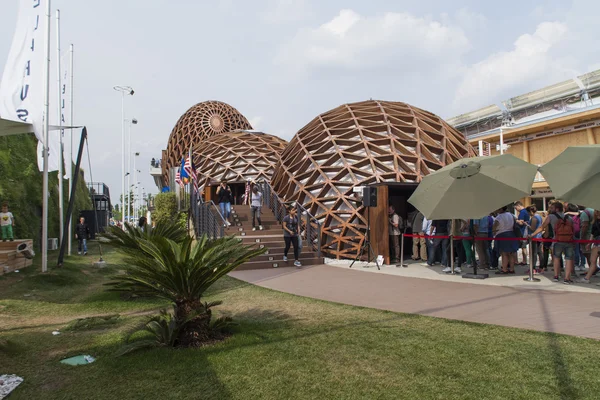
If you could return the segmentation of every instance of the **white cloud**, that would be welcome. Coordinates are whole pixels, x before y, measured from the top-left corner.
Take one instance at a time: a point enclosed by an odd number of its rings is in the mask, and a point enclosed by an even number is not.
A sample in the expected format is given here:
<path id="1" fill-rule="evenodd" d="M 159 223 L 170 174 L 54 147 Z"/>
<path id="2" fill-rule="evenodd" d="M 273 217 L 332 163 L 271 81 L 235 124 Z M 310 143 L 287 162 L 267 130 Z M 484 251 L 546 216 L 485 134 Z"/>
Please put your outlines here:
<path id="1" fill-rule="evenodd" d="M 484 105 L 481 100 L 486 99 L 489 104 L 499 95 L 507 91 L 513 90 L 512 95 L 517 95 L 519 86 L 542 77 L 554 76 L 558 79 L 564 75 L 565 68 L 560 61 L 552 57 L 551 50 L 560 44 L 567 34 L 568 29 L 565 24 L 557 22 L 545 22 L 538 25 L 534 33 L 521 35 L 514 43 L 514 48 L 510 51 L 494 53 L 482 61 L 467 68 L 463 79 L 456 92 L 454 103 L 462 109 Z"/>
<path id="2" fill-rule="evenodd" d="M 291 41 L 283 46 L 276 59 L 277 63 L 287 65 L 297 71 L 323 67 L 332 68 L 362 69 L 375 67 L 401 61 L 407 69 L 412 65 L 416 69 L 422 68 L 422 63 L 439 62 L 446 60 L 450 63 L 469 50 L 470 44 L 462 29 L 454 24 L 441 22 L 430 18 L 421 18 L 408 13 L 387 12 L 376 16 L 363 16 L 352 10 L 341 10 L 336 17 L 316 28 L 301 29 Z"/>
<path id="3" fill-rule="evenodd" d="M 259 14 L 263 21 L 272 24 L 282 24 L 301 20 L 311 15 L 311 10 L 306 0 L 270 0 L 266 10 Z"/>

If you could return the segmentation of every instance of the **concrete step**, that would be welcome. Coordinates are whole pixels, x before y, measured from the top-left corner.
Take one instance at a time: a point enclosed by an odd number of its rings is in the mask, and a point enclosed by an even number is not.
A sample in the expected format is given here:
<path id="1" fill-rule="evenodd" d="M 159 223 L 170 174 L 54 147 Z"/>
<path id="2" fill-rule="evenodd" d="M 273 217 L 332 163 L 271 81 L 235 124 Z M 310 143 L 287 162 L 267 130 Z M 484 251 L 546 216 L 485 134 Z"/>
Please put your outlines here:
<path id="1" fill-rule="evenodd" d="M 253 231 L 251 226 L 247 227 L 237 227 L 231 226 L 225 230 L 226 234 L 240 236 L 254 236 L 258 237 L 271 236 L 283 236 L 283 230 L 279 229 L 266 229 Z"/>

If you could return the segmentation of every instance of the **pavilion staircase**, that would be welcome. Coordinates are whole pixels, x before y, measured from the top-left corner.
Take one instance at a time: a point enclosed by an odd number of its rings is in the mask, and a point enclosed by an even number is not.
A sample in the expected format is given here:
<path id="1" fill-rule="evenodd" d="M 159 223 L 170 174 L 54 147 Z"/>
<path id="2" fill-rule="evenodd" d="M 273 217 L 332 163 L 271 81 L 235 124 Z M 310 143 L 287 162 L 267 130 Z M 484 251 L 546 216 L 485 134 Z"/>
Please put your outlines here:
<path id="1" fill-rule="evenodd" d="M 273 213 L 268 207 L 263 205 L 261 219 L 264 230 L 260 230 L 252 231 L 252 219 L 250 206 L 246 205 L 237 205 L 232 207 L 232 225 L 224 231 L 226 235 L 233 235 L 237 237 L 245 244 L 254 244 L 257 246 L 267 248 L 267 253 L 263 255 L 259 256 L 237 268 L 239 270 L 261 269 L 283 267 L 294 267 L 293 247 L 290 247 L 288 254 L 288 261 L 284 262 L 283 257 L 285 245 L 282 226 Z M 303 241 L 303 246 L 301 250 L 299 260 L 303 266 L 317 265 L 323 263 L 323 259 L 319 257 L 318 252 L 311 246 L 307 242 L 306 237 Z"/>
<path id="2" fill-rule="evenodd" d="M 32 247 L 32 240 L 28 239 L 18 240 L 4 242 L 0 241 L 0 275 L 24 268 L 32 265 L 32 260 L 25 258 L 22 253 L 17 252 L 17 248 L 20 244 L 25 243 Z"/>

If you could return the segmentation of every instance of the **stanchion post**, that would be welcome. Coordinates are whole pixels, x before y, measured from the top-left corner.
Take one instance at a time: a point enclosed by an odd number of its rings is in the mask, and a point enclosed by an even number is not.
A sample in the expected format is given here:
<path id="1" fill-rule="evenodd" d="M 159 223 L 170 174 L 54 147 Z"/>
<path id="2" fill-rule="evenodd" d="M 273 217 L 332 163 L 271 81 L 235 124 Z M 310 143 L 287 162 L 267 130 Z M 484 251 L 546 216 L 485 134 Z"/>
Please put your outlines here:
<path id="1" fill-rule="evenodd" d="M 404 266 L 404 235 L 405 234 L 401 233 L 401 239 L 400 237 L 401 243 L 400 260 L 400 265 L 403 266 Z"/>
<path id="2" fill-rule="evenodd" d="M 408 264 L 404 264 L 404 233 L 401 233 L 400 240 L 402 240 L 402 242 L 400 245 L 400 265 L 404 267 L 408 267 Z M 413 239 L 414 241 L 414 236 Z"/>
<path id="3" fill-rule="evenodd" d="M 450 260 L 451 274 L 454 274 L 454 238 L 452 234 L 450 236 Z"/>
<path id="4" fill-rule="evenodd" d="M 528 238 L 529 252 L 529 275 L 528 277 L 523 279 L 524 281 L 535 282 L 540 282 L 540 279 L 536 278 L 534 278 L 533 271 L 534 265 L 533 249 L 532 242 L 533 244 L 532 238 Z"/>

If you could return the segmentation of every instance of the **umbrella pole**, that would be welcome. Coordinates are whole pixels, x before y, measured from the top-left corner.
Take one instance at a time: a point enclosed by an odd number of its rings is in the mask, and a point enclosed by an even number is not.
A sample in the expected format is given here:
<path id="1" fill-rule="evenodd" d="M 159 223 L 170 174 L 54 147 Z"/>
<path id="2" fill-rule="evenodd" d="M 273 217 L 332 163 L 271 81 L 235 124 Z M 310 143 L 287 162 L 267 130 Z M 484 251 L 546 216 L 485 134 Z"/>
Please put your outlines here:
<path id="1" fill-rule="evenodd" d="M 534 278 L 533 271 L 534 265 L 533 248 L 532 243 L 532 238 L 528 238 L 529 252 L 529 275 L 528 277 L 523 279 L 524 281 L 533 282 L 540 282 L 541 280 L 537 278 Z"/>

